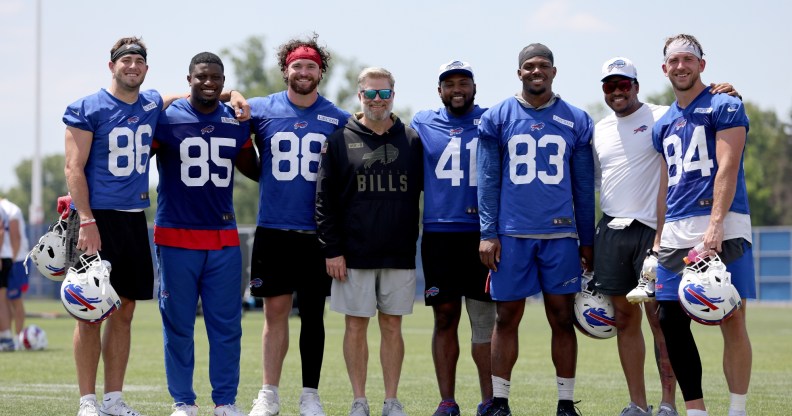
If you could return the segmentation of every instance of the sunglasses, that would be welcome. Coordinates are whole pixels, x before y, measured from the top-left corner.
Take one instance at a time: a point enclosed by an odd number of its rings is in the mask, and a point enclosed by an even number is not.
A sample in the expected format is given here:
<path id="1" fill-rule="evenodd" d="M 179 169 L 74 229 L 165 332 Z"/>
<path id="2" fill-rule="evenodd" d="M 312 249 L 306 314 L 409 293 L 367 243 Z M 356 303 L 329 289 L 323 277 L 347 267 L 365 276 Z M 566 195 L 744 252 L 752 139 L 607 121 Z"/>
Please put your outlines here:
<path id="1" fill-rule="evenodd" d="M 366 99 L 374 99 L 378 94 L 380 98 L 384 100 L 390 99 L 394 91 L 391 89 L 369 89 L 365 90 L 360 91 Z"/>
<path id="2" fill-rule="evenodd" d="M 617 89 L 623 92 L 627 92 L 632 88 L 633 80 L 623 79 L 616 81 L 611 81 L 603 82 L 602 87 L 603 93 L 608 94 L 612 93 Z"/>

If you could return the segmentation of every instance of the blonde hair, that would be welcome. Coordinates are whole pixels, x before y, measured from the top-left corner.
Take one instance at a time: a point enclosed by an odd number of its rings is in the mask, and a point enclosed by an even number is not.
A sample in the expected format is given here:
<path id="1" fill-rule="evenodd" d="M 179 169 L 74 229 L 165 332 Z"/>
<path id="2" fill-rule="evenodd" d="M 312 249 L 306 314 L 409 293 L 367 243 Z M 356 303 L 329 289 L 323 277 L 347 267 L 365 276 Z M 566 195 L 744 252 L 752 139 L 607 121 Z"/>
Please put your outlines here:
<path id="1" fill-rule="evenodd" d="M 390 71 L 380 67 L 367 67 L 361 71 L 358 77 L 358 85 L 361 90 L 364 82 L 370 78 L 380 79 L 384 78 L 388 79 L 390 84 L 391 88 L 395 88 L 395 79 Z"/>

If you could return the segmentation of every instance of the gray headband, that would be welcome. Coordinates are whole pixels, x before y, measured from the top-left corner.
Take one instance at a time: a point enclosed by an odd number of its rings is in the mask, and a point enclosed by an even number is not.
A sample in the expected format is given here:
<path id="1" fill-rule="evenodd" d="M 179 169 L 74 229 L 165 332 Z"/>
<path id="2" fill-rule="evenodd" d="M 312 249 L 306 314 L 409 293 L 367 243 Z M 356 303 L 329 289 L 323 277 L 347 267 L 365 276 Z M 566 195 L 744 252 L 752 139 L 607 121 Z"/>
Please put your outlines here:
<path id="1" fill-rule="evenodd" d="M 554 60 L 552 51 L 546 46 L 540 43 L 534 43 L 529 45 L 522 49 L 518 56 L 518 69 L 527 60 L 537 56 L 543 57 L 549 60 L 551 64 L 554 64 Z"/>

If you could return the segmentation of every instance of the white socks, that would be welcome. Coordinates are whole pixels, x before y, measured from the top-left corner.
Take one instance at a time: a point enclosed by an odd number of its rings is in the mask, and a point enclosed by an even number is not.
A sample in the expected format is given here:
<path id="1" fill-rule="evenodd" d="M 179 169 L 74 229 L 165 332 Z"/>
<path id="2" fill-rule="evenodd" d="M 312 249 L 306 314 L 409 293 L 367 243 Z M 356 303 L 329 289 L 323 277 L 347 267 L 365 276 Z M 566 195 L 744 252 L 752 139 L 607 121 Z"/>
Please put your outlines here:
<path id="1" fill-rule="evenodd" d="M 558 400 L 568 400 L 572 401 L 574 398 L 574 392 L 575 378 L 568 378 L 556 377 L 557 382 L 558 396 Z"/>
<path id="2" fill-rule="evenodd" d="M 510 391 L 510 381 L 493 375 L 492 377 L 491 375 L 493 387 L 493 397 L 504 398 L 508 399 Z"/>

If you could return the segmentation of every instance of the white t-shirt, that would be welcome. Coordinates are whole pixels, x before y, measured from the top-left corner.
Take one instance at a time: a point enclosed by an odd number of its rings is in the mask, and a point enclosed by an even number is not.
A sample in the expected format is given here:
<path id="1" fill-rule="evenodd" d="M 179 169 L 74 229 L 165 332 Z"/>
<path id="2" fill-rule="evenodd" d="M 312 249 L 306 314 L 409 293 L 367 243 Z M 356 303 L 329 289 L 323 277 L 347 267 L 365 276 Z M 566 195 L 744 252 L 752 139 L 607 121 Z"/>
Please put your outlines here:
<path id="1" fill-rule="evenodd" d="M 0 257 L 5 258 L 11 258 L 12 252 L 10 230 L 10 223 L 15 220 L 19 222 L 20 242 L 20 247 L 14 262 L 24 261 L 29 251 L 29 245 L 24 217 L 20 208 L 15 204 L 6 199 L 0 199 L 0 208 L 6 213 L 7 221 L 5 225 L 5 236 L 0 253 Z"/>
<path id="2" fill-rule="evenodd" d="M 629 218 L 637 220 L 653 229 L 657 227 L 657 211 L 656 207 L 657 195 L 660 182 L 660 171 L 662 155 L 655 150 L 652 143 L 652 126 L 669 108 L 652 104 L 643 104 L 637 111 L 625 117 L 617 117 L 614 112 L 596 124 L 592 143 L 595 157 L 595 186 L 600 189 L 600 205 L 603 213 L 616 218 Z"/>

